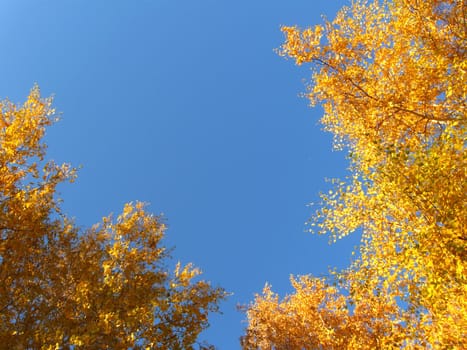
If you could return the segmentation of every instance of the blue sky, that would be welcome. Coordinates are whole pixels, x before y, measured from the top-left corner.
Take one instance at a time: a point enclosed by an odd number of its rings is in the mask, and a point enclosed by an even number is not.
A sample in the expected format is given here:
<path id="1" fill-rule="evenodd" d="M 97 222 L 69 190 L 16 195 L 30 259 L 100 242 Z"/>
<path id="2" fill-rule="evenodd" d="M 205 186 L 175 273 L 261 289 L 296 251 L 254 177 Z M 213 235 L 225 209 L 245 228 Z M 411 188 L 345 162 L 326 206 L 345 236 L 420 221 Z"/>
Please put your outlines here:
<path id="1" fill-rule="evenodd" d="M 223 315 L 211 317 L 211 328 L 200 337 L 216 344 L 220 350 L 238 349 L 244 316 L 236 310 L 236 304 L 247 304 L 267 281 L 281 294 L 290 293 L 289 275 L 311 273 L 323 276 L 331 266 L 346 266 L 357 237 L 349 237 L 330 247 L 327 238 L 307 234 L 305 222 L 313 212 L 308 203 L 317 201 L 319 192 L 328 188 L 323 178 L 342 177 L 346 172 L 345 153 L 332 151 L 331 136 L 321 130 L 318 120 L 322 112 L 320 108 L 311 109 L 299 94 L 305 90 L 304 79 L 309 79 L 310 71 L 280 57 L 274 51 L 283 41 L 280 25 L 306 26 L 319 23 L 323 14 L 330 18 L 347 1 L 305 0 L 301 1 L 141 0 L 94 1 L 86 0 L 19 0 L 0 2 L 0 40 L 2 48 L 0 59 L 0 97 L 22 102 L 35 82 L 46 96 L 54 94 L 56 109 L 63 113 L 61 121 L 47 131 L 50 158 L 82 167 L 76 184 L 61 187 L 65 211 L 84 227 L 92 225 L 110 212 L 118 214 L 125 202 L 139 200 L 150 202 L 150 212 L 164 215 L 168 224 L 166 246 L 175 247 L 173 255 L 177 261 L 192 262 L 203 270 L 205 278 L 234 294 L 222 306 Z"/>

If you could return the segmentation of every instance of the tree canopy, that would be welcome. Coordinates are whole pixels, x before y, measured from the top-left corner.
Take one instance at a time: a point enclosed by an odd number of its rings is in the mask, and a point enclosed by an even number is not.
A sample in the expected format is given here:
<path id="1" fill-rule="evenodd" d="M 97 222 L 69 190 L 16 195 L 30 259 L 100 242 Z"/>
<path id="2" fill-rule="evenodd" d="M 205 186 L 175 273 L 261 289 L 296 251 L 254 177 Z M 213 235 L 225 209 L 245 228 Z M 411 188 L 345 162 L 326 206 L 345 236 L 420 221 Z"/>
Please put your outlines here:
<path id="1" fill-rule="evenodd" d="M 242 341 L 244 349 L 306 349 L 467 348 L 467 152 L 467 4 L 461 0 L 416 0 L 372 1 L 358 0 L 340 11 L 335 19 L 312 28 L 282 27 L 286 39 L 280 53 L 293 59 L 298 65 L 311 64 L 313 74 L 307 95 L 313 105 L 321 104 L 325 110 L 321 121 L 325 129 L 335 134 L 335 147 L 348 149 L 351 175 L 346 179 L 335 181 L 335 189 L 322 196 L 323 202 L 313 219 L 314 231 L 329 234 L 333 241 L 360 229 L 362 233 L 361 245 L 351 266 L 343 271 L 333 272 L 329 278 L 306 276 L 291 279 L 296 292 L 282 299 L 267 286 L 247 309 L 248 327 Z"/>
<path id="2" fill-rule="evenodd" d="M 183 266 L 179 263 L 171 273 L 167 266 L 170 251 L 162 243 L 166 226 L 163 220 L 146 212 L 143 203 L 126 204 L 118 218 L 104 217 L 101 223 L 85 230 L 80 229 L 62 211 L 56 194 L 57 186 L 65 181 L 73 181 L 76 176 L 75 170 L 67 164 L 59 165 L 46 160 L 46 146 L 42 139 L 46 130 L 56 119 L 51 99 L 45 99 L 40 96 L 38 87 L 34 87 L 24 104 L 18 106 L 7 100 L 0 102 L 0 281 L 0 344 L 7 349 L 132 349 L 148 348 L 191 349 L 196 346 L 199 333 L 208 326 L 207 313 L 218 310 L 218 304 L 225 296 L 225 291 L 199 278 L 200 271 L 190 264 Z"/>

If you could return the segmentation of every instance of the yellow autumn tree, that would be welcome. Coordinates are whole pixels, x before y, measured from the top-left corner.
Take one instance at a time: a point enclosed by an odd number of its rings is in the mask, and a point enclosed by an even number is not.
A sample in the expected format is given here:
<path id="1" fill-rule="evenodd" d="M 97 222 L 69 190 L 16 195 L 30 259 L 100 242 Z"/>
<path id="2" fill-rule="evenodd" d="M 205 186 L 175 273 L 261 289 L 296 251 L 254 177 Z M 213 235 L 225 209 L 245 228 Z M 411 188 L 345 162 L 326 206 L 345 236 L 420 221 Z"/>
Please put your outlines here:
<path id="1" fill-rule="evenodd" d="M 16 105 L 8 101 L 1 102 L 0 122 L 0 345 L 6 349 L 192 349 L 205 346 L 197 342 L 198 334 L 208 326 L 207 313 L 218 310 L 218 304 L 225 296 L 225 292 L 200 279 L 199 270 L 190 265 L 185 266 L 177 265 L 173 273 L 167 267 L 169 253 L 162 243 L 165 227 L 161 219 L 146 212 L 142 203 L 126 204 L 122 214 L 115 219 L 107 217 L 99 224 L 87 230 L 81 230 L 61 212 L 56 193 L 56 185 L 75 178 L 75 172 L 69 165 L 58 165 L 45 159 L 46 146 L 42 140 L 45 130 L 55 119 L 50 99 L 42 99 L 36 86 L 23 105 Z"/>
<path id="2" fill-rule="evenodd" d="M 281 299 L 267 287 L 247 309 L 248 325 L 242 344 L 245 349 L 373 349 L 404 348 L 467 349 L 467 97 L 467 3 L 462 0 L 416 0 L 370 1 L 358 0 L 340 11 L 334 20 L 312 28 L 282 27 L 287 39 L 280 53 L 294 59 L 297 64 L 310 64 L 314 72 L 307 96 L 313 105 L 320 103 L 324 107 L 323 126 L 334 134 L 336 147 L 349 149 L 351 177 L 336 181 L 336 189 L 323 196 L 323 205 L 313 218 L 314 231 L 329 234 L 333 241 L 358 230 L 362 231 L 362 241 L 356 259 L 348 269 L 333 273 L 331 278 L 300 277 L 292 280 L 296 293 Z"/>

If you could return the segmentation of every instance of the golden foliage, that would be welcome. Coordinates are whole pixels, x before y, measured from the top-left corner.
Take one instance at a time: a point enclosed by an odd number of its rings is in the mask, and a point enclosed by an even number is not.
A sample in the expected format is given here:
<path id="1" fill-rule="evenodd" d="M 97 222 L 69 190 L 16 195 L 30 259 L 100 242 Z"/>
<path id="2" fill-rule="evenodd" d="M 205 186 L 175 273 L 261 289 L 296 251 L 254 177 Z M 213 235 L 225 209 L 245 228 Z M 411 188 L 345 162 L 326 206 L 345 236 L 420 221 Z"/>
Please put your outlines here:
<path id="1" fill-rule="evenodd" d="M 4 348 L 13 349 L 129 349 L 161 348 L 174 349 L 191 349 L 197 341 L 197 336 L 208 324 L 208 312 L 217 311 L 219 301 L 225 297 L 225 292 L 198 278 L 200 272 L 195 268 L 178 264 L 174 272 L 170 274 L 165 265 L 169 255 L 162 243 L 165 227 L 160 218 L 147 214 L 142 203 L 124 205 L 123 213 L 115 220 L 107 216 L 101 223 L 82 233 L 61 211 L 55 195 L 57 185 L 66 180 L 73 180 L 76 174 L 70 166 L 44 162 L 45 146 L 41 141 L 46 127 L 52 124 L 54 115 L 50 99 L 42 99 L 36 86 L 24 104 L 17 106 L 8 101 L 1 102 L 0 129 L 0 286 L 0 342 Z"/>
<path id="2" fill-rule="evenodd" d="M 461 0 L 396 0 L 392 1 L 355 1 L 351 7 L 343 8 L 332 22 L 304 30 L 293 27 L 283 27 L 287 39 L 280 53 L 296 60 L 296 64 L 313 63 L 313 82 L 309 89 L 311 104 L 321 103 L 324 108 L 323 125 L 335 134 L 337 148 L 349 148 L 352 175 L 346 181 L 338 181 L 335 191 L 323 197 L 324 202 L 313 222 L 319 233 L 329 233 L 334 241 L 360 228 L 363 233 L 359 255 L 349 269 L 336 275 L 339 294 L 322 282 L 305 278 L 294 294 L 281 301 L 267 289 L 247 310 L 249 325 L 243 341 L 244 348 L 279 349 L 297 348 L 310 349 L 438 348 L 467 349 L 467 157 L 466 153 L 467 127 L 467 4 Z M 317 314 L 324 318 L 324 322 L 313 321 Z M 345 300 L 337 310 L 335 304 L 345 296 Z M 301 345 L 289 347 L 293 339 Z M 329 331 L 333 334 L 331 343 L 327 337 Z"/>

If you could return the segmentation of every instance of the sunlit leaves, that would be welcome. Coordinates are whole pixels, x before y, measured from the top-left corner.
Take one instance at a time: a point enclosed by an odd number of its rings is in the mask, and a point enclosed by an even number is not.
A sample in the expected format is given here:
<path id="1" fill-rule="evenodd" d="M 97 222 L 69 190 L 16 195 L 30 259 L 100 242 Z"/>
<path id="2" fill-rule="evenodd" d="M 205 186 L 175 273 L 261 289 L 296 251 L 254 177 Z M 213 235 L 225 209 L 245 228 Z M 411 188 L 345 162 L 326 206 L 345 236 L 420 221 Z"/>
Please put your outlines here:
<path id="1" fill-rule="evenodd" d="M 178 265 L 172 273 L 167 266 L 169 255 L 162 242 L 166 227 L 162 219 L 146 212 L 143 203 L 127 204 L 118 218 L 104 217 L 101 223 L 87 230 L 80 230 L 61 211 L 56 195 L 56 186 L 66 180 L 73 180 L 76 172 L 71 167 L 44 161 L 46 145 L 41 141 L 47 127 L 55 121 L 54 111 L 51 107 L 51 100 L 40 98 L 39 89 L 35 86 L 24 105 L 17 106 L 8 101 L 1 102 L 0 132 L 0 281 L 0 341 L 3 347 L 10 349 L 134 349 L 145 348 L 190 349 L 196 344 L 199 333 L 208 326 L 207 313 L 217 310 L 218 302 L 226 296 L 222 288 L 215 288 L 199 278 L 200 271 L 190 265 L 184 266 Z"/>
<path id="2" fill-rule="evenodd" d="M 316 347 L 329 348 L 377 348 L 402 347 L 467 348 L 467 300 L 466 296 L 467 226 L 467 151 L 467 72 L 467 4 L 461 0 L 439 1 L 394 0 L 390 1 L 356 1 L 342 10 L 333 21 L 314 28 L 301 30 L 295 27 L 283 27 L 287 39 L 280 53 L 294 59 L 297 64 L 311 64 L 314 73 L 308 96 L 312 103 L 324 106 L 323 126 L 335 134 L 336 148 L 348 148 L 351 174 L 345 181 L 337 181 L 333 191 L 323 196 L 323 204 L 313 222 L 319 233 L 330 233 L 333 241 L 359 229 L 363 232 L 358 257 L 349 269 L 336 275 L 336 283 L 349 308 L 347 314 L 339 316 L 340 320 L 334 331 L 347 329 L 342 336 L 348 340 L 345 347 L 330 345 L 323 338 Z M 280 314 L 304 291 L 297 287 L 295 294 L 281 301 L 274 299 L 274 307 L 257 313 L 270 300 L 267 293 L 257 299 L 247 312 L 250 324 L 247 334 L 255 334 L 255 341 L 248 343 L 249 348 L 259 344 L 276 344 L 272 337 L 263 331 L 272 327 L 277 338 L 282 333 L 269 320 L 267 313 Z M 323 335 L 327 332 L 315 322 L 313 331 Z M 358 329 L 346 328 L 349 316 Z M 311 289 L 309 298 L 317 297 L 322 291 Z M 351 343 L 357 333 L 361 342 Z M 287 312 L 288 317 L 296 318 L 293 313 Z M 373 344 L 367 339 L 375 336 Z M 285 332 L 281 341 L 286 344 Z M 293 327 L 304 327 L 300 322 Z M 297 302 L 297 307 L 307 307 Z"/>

